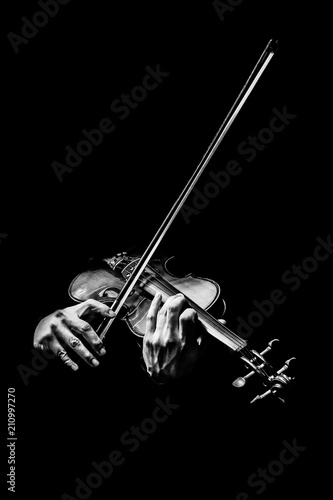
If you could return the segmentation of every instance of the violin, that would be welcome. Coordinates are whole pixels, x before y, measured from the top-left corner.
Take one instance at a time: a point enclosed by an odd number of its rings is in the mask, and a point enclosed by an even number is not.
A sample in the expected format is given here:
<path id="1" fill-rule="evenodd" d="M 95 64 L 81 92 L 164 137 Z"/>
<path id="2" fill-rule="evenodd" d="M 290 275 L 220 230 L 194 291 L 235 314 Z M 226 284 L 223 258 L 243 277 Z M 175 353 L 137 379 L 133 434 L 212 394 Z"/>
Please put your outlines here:
<path id="1" fill-rule="evenodd" d="M 183 277 L 178 277 L 169 272 L 167 266 L 170 258 L 159 259 L 154 256 L 155 251 L 204 170 L 277 49 L 277 41 L 270 40 L 242 89 L 197 167 L 142 255 L 128 255 L 125 251 L 110 258 L 102 259 L 101 265 L 96 268 L 82 272 L 71 283 L 68 291 L 71 298 L 78 302 L 93 299 L 108 303 L 116 315 L 111 319 L 103 319 L 97 329 L 97 333 L 102 340 L 109 330 L 118 314 L 125 312 L 122 318 L 134 335 L 142 338 L 145 334 L 147 314 L 152 300 L 156 293 L 162 294 L 162 304 L 171 296 L 181 292 L 189 304 L 197 313 L 198 319 L 210 335 L 233 351 L 238 352 L 248 372 L 233 382 L 234 388 L 242 388 L 250 377 L 257 375 L 264 386 L 264 392 L 252 399 L 251 403 L 265 398 L 269 395 L 276 396 L 280 401 L 285 402 L 284 391 L 295 378 L 285 374 L 290 364 L 295 358 L 288 359 L 280 369 L 275 369 L 264 357 L 278 339 L 273 339 L 263 351 L 259 352 L 249 347 L 248 342 L 237 335 L 210 314 L 208 310 L 216 301 L 220 294 L 220 286 L 215 281 L 190 274 Z"/>

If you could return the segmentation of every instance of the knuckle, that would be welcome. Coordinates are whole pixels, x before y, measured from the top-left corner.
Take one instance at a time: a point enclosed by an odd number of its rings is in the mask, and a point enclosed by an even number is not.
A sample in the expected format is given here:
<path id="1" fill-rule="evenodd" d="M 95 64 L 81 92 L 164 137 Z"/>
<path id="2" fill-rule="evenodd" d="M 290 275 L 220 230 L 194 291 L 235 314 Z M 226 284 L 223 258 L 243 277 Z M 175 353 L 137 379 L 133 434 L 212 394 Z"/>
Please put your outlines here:
<path id="1" fill-rule="evenodd" d="M 64 356 L 62 358 L 63 363 L 67 366 L 72 367 L 70 366 L 74 365 L 73 361 L 70 359 L 68 355 Z"/>
<path id="2" fill-rule="evenodd" d="M 82 332 L 86 333 L 90 333 L 92 332 L 92 328 L 90 324 L 86 322 L 82 322 L 80 326 L 80 328 L 82 331 Z"/>
<path id="3" fill-rule="evenodd" d="M 166 317 L 169 306 L 169 305 L 165 303 L 165 305 L 159 310 L 157 314 L 157 318 L 161 318 Z"/>
<path id="4" fill-rule="evenodd" d="M 151 375 L 154 377 L 158 377 L 161 371 L 161 369 L 157 363 L 155 364 L 151 367 Z"/>
<path id="5" fill-rule="evenodd" d="M 155 316 L 150 310 L 147 314 L 146 319 L 148 322 L 152 322 Z"/>
<path id="6" fill-rule="evenodd" d="M 93 357 L 91 353 L 85 352 L 80 352 L 80 356 L 87 362 L 90 364 L 91 364 Z"/>
<path id="7" fill-rule="evenodd" d="M 195 310 L 191 308 L 189 308 L 184 311 L 182 315 L 182 318 L 186 320 L 195 321 L 197 316 L 197 314 Z"/>
<path id="8" fill-rule="evenodd" d="M 176 313 L 178 312 L 186 306 L 187 302 L 187 301 L 183 295 L 178 295 L 174 297 L 167 306 L 168 311 L 172 313 Z"/>
<path id="9" fill-rule="evenodd" d="M 177 299 L 177 300 L 180 305 L 186 305 L 187 303 L 187 299 L 183 296 L 185 295 L 180 295 Z"/>
<path id="10" fill-rule="evenodd" d="M 145 348 L 148 350 L 152 350 L 153 346 L 153 342 L 150 338 L 150 340 L 146 340 L 144 343 Z"/>
<path id="11" fill-rule="evenodd" d="M 58 321 L 60 325 L 69 326 L 67 327 L 71 328 L 72 324 L 71 318 L 65 314 L 63 316 L 58 318 Z"/>
<path id="12" fill-rule="evenodd" d="M 65 361 L 70 359 L 66 351 L 62 349 L 61 351 L 61 349 L 59 350 L 58 350 L 56 354 L 57 356 L 58 357 L 65 362 Z"/>
<path id="13" fill-rule="evenodd" d="M 60 319 L 64 318 L 65 314 L 64 310 L 60 309 L 59 309 L 54 312 L 54 317 Z"/>
<path id="14" fill-rule="evenodd" d="M 179 309 L 177 305 L 173 304 L 169 304 L 167 307 L 167 308 L 170 314 L 171 313 L 176 313 L 178 310 Z"/>
<path id="15" fill-rule="evenodd" d="M 44 339 L 49 340 L 50 340 L 56 336 L 59 332 L 59 324 L 61 324 L 61 322 L 59 321 L 53 321 L 50 325 L 50 331 L 49 331 L 44 335 Z"/>
<path id="16" fill-rule="evenodd" d="M 94 357 L 91 352 L 88 351 L 85 347 L 81 346 L 81 349 L 79 351 L 80 356 L 81 356 L 87 361 L 90 363 L 94 358 Z"/>
<path id="17" fill-rule="evenodd" d="M 49 331 L 43 335 L 43 336 L 40 340 L 39 338 L 38 344 L 42 344 L 42 342 L 46 342 L 47 343 L 53 340 L 54 338 L 54 333 L 56 330 L 56 326 L 51 325 L 51 331 Z"/>
<path id="18" fill-rule="evenodd" d="M 88 300 L 87 298 L 86 304 L 90 306 L 99 306 L 100 304 L 101 303 L 96 300 L 91 298 L 90 298 Z"/>
<path id="19" fill-rule="evenodd" d="M 157 339 L 153 339 L 150 345 L 150 351 L 155 354 L 159 352 L 165 348 L 165 344 L 162 339 L 158 338 Z"/>
<path id="20" fill-rule="evenodd" d="M 103 347 L 103 342 L 98 338 L 92 340 L 92 344 L 95 348 L 99 349 Z"/>

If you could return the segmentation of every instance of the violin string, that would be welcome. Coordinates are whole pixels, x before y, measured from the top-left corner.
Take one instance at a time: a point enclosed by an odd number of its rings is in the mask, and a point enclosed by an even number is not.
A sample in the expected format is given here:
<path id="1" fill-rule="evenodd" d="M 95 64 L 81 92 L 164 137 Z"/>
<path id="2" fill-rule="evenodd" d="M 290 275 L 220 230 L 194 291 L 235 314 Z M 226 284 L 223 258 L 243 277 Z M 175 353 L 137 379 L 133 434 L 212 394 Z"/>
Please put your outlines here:
<path id="1" fill-rule="evenodd" d="M 187 297 L 186 297 L 189 302 L 206 321 L 216 328 L 219 332 L 224 334 L 228 339 L 234 343 L 239 347 L 245 347 L 246 343 L 244 340 L 238 337 L 230 330 L 217 320 L 211 315 Z M 172 285 L 165 280 L 161 275 L 159 278 L 159 273 L 155 270 L 152 269 L 155 275 L 152 280 L 151 277 L 146 277 L 146 279 L 141 279 L 139 278 L 138 282 L 143 285 L 145 285 L 148 290 L 149 286 L 147 283 L 152 283 L 154 286 L 154 281 L 158 283 L 164 290 L 168 294 L 173 295 L 181 292 Z M 147 267 L 151 269 L 149 265 Z"/>

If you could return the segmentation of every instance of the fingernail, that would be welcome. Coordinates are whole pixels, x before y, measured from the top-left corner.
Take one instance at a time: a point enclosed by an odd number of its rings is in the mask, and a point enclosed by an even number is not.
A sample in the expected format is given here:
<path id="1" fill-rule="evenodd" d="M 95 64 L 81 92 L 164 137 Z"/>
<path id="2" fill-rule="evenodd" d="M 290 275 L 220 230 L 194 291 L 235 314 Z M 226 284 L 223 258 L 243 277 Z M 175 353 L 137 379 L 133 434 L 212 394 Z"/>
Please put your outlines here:
<path id="1" fill-rule="evenodd" d="M 111 309 L 109 309 L 108 314 L 112 317 L 116 316 L 115 315 L 115 312 Z"/>
<path id="2" fill-rule="evenodd" d="M 77 371 L 78 370 L 78 366 L 76 365 L 71 365 L 71 367 L 73 371 Z"/>
<path id="3" fill-rule="evenodd" d="M 92 361 L 92 365 L 96 367 L 100 364 L 99 363 L 97 359 L 93 358 Z"/>
<path id="4" fill-rule="evenodd" d="M 104 347 L 102 347 L 99 352 L 99 354 L 103 356 L 104 355 L 106 354 L 106 351 Z"/>

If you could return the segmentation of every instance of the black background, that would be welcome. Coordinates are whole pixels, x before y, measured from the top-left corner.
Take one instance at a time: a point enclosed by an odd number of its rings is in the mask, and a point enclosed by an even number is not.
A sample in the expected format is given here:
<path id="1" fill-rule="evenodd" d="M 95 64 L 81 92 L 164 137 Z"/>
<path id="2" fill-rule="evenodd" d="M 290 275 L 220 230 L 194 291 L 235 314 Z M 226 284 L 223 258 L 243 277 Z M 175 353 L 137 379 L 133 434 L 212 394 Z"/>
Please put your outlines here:
<path id="1" fill-rule="evenodd" d="M 329 340 L 329 313 L 332 299 L 329 285 L 330 260 L 325 262 L 293 293 L 280 280 L 284 272 L 313 254 L 317 238 L 330 235 L 329 137 L 330 114 L 327 102 L 325 19 L 328 12 L 303 2 L 244 1 L 221 20 L 211 2 L 130 2 L 113 4 L 70 1 L 16 54 L 6 36 L 10 31 L 20 35 L 23 15 L 30 19 L 39 8 L 37 2 L 6 2 L 3 69 L 4 137 L 1 176 L 1 233 L 9 235 L 1 240 L 2 320 L 7 387 L 16 388 L 17 432 L 17 498 L 60 498 L 65 491 L 75 497 L 75 477 L 84 480 L 92 470 L 91 462 L 105 460 L 113 449 L 122 449 L 127 460 L 90 497 L 105 498 L 134 494 L 182 497 L 200 492 L 211 498 L 235 498 L 242 490 L 252 498 L 301 498 L 306 493 L 316 499 L 327 486 L 324 449 L 327 438 L 327 399 L 323 355 Z M 260 388 L 254 382 L 241 392 L 231 387 L 231 381 L 245 370 L 221 344 L 214 344 L 193 375 L 168 388 L 153 387 L 140 366 L 140 352 L 132 335 L 119 320 L 107 340 L 108 355 L 96 371 L 83 367 L 74 375 L 54 360 L 25 386 L 16 368 L 20 364 L 30 366 L 33 333 L 39 318 L 71 303 L 67 293 L 68 285 L 92 256 L 109 256 L 137 245 L 144 249 L 201 158 L 269 39 L 278 38 L 280 47 L 197 185 L 202 192 L 209 179 L 208 171 L 220 172 L 230 159 L 238 159 L 244 170 L 187 225 L 180 214 L 161 243 L 160 253 L 176 256 L 175 270 L 181 275 L 190 272 L 216 280 L 222 287 L 228 325 L 235 330 L 237 316 L 247 317 L 254 307 L 252 301 L 267 299 L 274 288 L 282 288 L 287 298 L 251 337 L 258 350 L 274 337 L 281 340 L 275 361 L 281 363 L 290 356 L 297 356 L 297 382 L 287 405 L 271 401 L 248 404 Z M 116 128 L 72 173 L 65 174 L 60 184 L 51 166 L 53 161 L 64 162 L 67 144 L 73 147 L 82 139 L 82 129 L 93 129 L 105 117 L 113 118 Z M 156 397 L 168 397 L 180 407 L 132 455 L 119 442 L 122 433 L 152 415 Z M 284 109 L 298 116 L 250 163 L 236 151 L 239 143 L 268 125 L 274 109 Z M 109 110 L 112 102 L 141 83 L 148 66 L 158 66 L 170 75 L 123 121 Z M 279 457 L 283 440 L 294 441 L 307 449 L 260 495 L 246 484 L 249 476 Z"/>

